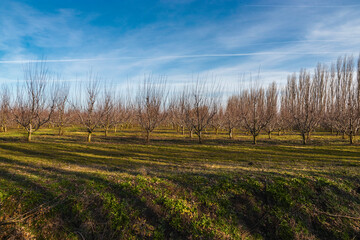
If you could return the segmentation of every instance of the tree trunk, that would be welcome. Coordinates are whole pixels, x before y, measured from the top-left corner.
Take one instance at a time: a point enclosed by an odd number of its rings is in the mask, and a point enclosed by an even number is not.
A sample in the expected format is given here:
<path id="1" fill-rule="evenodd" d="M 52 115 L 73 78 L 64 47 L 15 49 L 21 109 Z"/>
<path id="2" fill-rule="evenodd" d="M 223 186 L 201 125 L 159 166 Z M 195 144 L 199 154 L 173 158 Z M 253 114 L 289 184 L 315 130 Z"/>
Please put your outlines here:
<path id="1" fill-rule="evenodd" d="M 342 132 L 342 139 L 345 139 L 345 132 Z"/>
<path id="2" fill-rule="evenodd" d="M 229 138 L 232 139 L 233 139 L 233 131 L 232 127 L 229 131 Z"/>
<path id="3" fill-rule="evenodd" d="M 93 133 L 89 132 L 87 138 L 87 142 L 91 143 L 89 142 L 91 142 L 92 134 Z"/>
<path id="4" fill-rule="evenodd" d="M 32 130 L 31 130 L 29 131 L 28 132 L 28 136 L 27 141 L 30 142 L 31 142 L 31 141 L 32 137 L 31 139 L 32 135 L 32 131 L 31 133 Z"/>
<path id="5" fill-rule="evenodd" d="M 60 125 L 58 135 L 61 136 L 63 135 L 63 129 Z"/>
<path id="6" fill-rule="evenodd" d="M 354 138 L 353 134 L 351 134 L 349 135 L 350 141 L 351 146 L 354 142 Z"/>
<path id="7" fill-rule="evenodd" d="M 201 144 L 202 144 L 202 132 L 200 132 L 196 135 L 198 135 L 198 143 Z"/>
<path id="8" fill-rule="evenodd" d="M 192 139 L 193 137 L 193 131 L 191 129 L 189 132 L 189 138 Z"/>
<path id="9" fill-rule="evenodd" d="M 306 134 L 304 133 L 300 134 L 302 135 L 302 141 L 303 145 L 306 145 Z"/>
<path id="10" fill-rule="evenodd" d="M 109 136 L 108 135 L 108 130 L 109 132 L 108 128 L 105 128 L 105 137 Z"/>
<path id="11" fill-rule="evenodd" d="M 257 144 L 257 140 L 256 137 L 258 136 L 254 135 L 253 136 L 253 143 L 254 145 Z"/>
<path id="12" fill-rule="evenodd" d="M 117 131 L 117 127 L 115 125 L 114 127 L 114 133 L 118 132 Z"/>
<path id="13" fill-rule="evenodd" d="M 146 142 L 149 143 L 150 141 L 150 131 L 146 131 Z"/>
<path id="14" fill-rule="evenodd" d="M 184 126 L 180 127 L 182 128 L 182 136 L 183 134 L 184 136 L 185 130 Z"/>
<path id="15" fill-rule="evenodd" d="M 218 128 L 216 126 L 215 130 L 215 134 L 218 135 Z"/>
<path id="16" fill-rule="evenodd" d="M 256 140 L 257 135 L 256 134 L 252 134 L 253 138 L 253 144 L 256 144 L 257 142 L 257 138 Z"/>
<path id="17" fill-rule="evenodd" d="M 268 134 L 268 138 L 271 139 L 271 131 L 269 131 Z"/>

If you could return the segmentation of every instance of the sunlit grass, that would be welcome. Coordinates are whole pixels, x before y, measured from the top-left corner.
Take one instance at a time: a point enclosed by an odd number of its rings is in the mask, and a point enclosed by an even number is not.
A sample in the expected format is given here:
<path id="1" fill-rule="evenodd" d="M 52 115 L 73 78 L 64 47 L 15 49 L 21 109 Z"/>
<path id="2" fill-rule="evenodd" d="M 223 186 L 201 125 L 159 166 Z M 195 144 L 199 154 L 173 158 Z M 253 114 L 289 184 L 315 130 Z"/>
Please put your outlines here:
<path id="1" fill-rule="evenodd" d="M 351 146 L 341 137 L 322 132 L 314 134 L 309 145 L 303 146 L 297 134 L 273 135 L 271 140 L 267 135 L 260 135 L 257 146 L 251 145 L 251 137 L 239 131 L 231 141 L 223 131 L 216 135 L 209 130 L 202 145 L 197 144 L 196 140 L 166 128 L 155 131 L 150 144 L 146 144 L 139 129 L 122 129 L 106 138 L 102 132 L 95 132 L 92 143 L 86 143 L 86 133 L 77 128 L 68 128 L 65 136 L 57 136 L 54 129 L 44 129 L 35 134 L 31 143 L 24 142 L 25 134 L 16 129 L 0 135 L 0 223 L 9 223 L 0 227 L 0 236 L 28 239 L 142 239 L 146 238 L 161 239 L 264 239 L 352 239 L 359 236 L 360 221 L 353 218 L 359 218 L 360 206 L 360 145 Z"/>

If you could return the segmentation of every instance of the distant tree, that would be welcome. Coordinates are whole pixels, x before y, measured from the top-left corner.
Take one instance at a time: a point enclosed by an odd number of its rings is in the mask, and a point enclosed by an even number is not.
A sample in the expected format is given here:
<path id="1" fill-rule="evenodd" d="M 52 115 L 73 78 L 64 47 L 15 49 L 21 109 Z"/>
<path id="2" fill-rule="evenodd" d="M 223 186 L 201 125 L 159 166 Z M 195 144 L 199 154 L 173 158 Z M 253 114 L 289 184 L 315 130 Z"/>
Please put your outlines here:
<path id="1" fill-rule="evenodd" d="M 10 120 L 11 116 L 10 117 L 11 112 L 10 103 L 10 93 L 8 87 L 5 85 L 3 85 L 1 90 L 0 105 L 0 122 L 1 130 L 4 132 L 8 131 L 7 130 L 8 124 Z"/>
<path id="2" fill-rule="evenodd" d="M 48 83 L 52 78 L 47 67 L 46 68 L 45 61 L 37 64 L 32 64 L 30 63 L 24 67 L 24 79 L 25 83 L 17 86 L 17 95 L 12 112 L 16 122 L 26 130 L 28 134 L 27 140 L 30 142 L 32 139 L 32 133 L 36 131 L 50 120 L 55 108 L 56 93 L 51 94 Z"/>
<path id="3" fill-rule="evenodd" d="M 219 103 L 218 105 L 218 110 L 214 117 L 213 118 L 211 122 L 211 126 L 214 128 L 216 136 L 217 135 L 218 135 L 219 130 L 223 128 L 224 124 L 224 119 L 225 121 L 224 114 L 224 109 Z"/>
<path id="4" fill-rule="evenodd" d="M 133 115 L 135 115 L 135 110 L 134 110 L 132 105 L 129 101 L 127 102 L 119 98 L 118 98 L 114 106 L 115 110 L 114 111 L 114 118 L 115 120 L 113 124 L 114 130 L 114 132 L 117 132 L 117 128 L 118 126 L 122 127 L 124 124 L 132 122 Z"/>
<path id="5" fill-rule="evenodd" d="M 268 138 L 271 139 L 271 135 L 277 128 L 279 124 L 278 102 L 278 93 L 277 86 L 275 82 L 273 82 L 269 87 L 266 94 L 267 102 L 266 100 L 267 104 L 266 109 L 267 113 L 271 115 L 271 117 L 269 121 L 264 128 L 267 134 L 268 134 Z"/>
<path id="6" fill-rule="evenodd" d="M 353 57 L 348 57 L 339 57 L 337 61 L 337 73 L 336 96 L 336 114 L 335 118 L 337 122 L 338 127 L 342 133 L 349 136 L 350 144 L 353 144 L 356 135 L 360 127 L 360 103 L 358 81 L 354 81 L 354 64 Z"/>
<path id="7" fill-rule="evenodd" d="M 301 133 L 303 144 L 306 144 L 312 132 L 318 125 L 323 115 L 326 98 L 325 93 L 326 79 L 324 74 L 323 65 L 318 65 L 317 72 L 312 80 L 310 74 L 310 73 L 305 70 L 301 70 L 298 77 L 294 74 L 288 78 L 288 82 L 286 88 L 286 108 L 289 112 L 289 115 L 292 119 L 293 127 Z"/>
<path id="8" fill-rule="evenodd" d="M 87 142 L 91 142 L 93 131 L 94 133 L 95 129 L 100 127 L 103 116 L 103 112 L 101 110 L 99 101 L 100 85 L 100 78 L 95 74 L 89 71 L 87 78 L 88 81 L 87 86 L 81 85 L 80 88 L 86 88 L 86 94 L 83 100 L 81 94 L 79 96 L 76 103 L 73 103 L 73 106 L 78 117 L 81 125 L 85 127 L 88 134 L 87 137 Z"/>
<path id="9" fill-rule="evenodd" d="M 193 130 L 198 137 L 198 142 L 202 144 L 202 135 L 206 128 L 210 125 L 212 120 L 216 114 L 218 110 L 218 102 L 217 104 L 218 96 L 215 95 L 217 93 L 214 86 L 210 87 L 206 86 L 206 82 L 200 82 L 198 79 L 195 84 L 190 88 L 184 96 L 184 102 L 185 120 L 187 124 L 190 131 Z"/>
<path id="10" fill-rule="evenodd" d="M 228 132 L 229 138 L 231 139 L 233 138 L 233 134 L 234 128 L 238 125 L 240 125 L 240 120 L 239 105 L 240 105 L 238 96 L 232 96 L 228 98 L 226 107 L 224 115 L 224 126 L 225 128 Z"/>
<path id="11" fill-rule="evenodd" d="M 183 91 L 178 95 L 177 114 L 177 118 L 181 127 L 182 127 L 182 134 L 184 134 L 184 131 L 185 127 L 188 131 L 190 140 L 193 137 L 194 129 L 192 118 L 190 116 L 191 113 L 189 112 L 191 108 L 189 102 L 189 90 L 187 86 L 183 88 Z"/>
<path id="12" fill-rule="evenodd" d="M 136 96 L 136 114 L 138 122 L 141 127 L 145 132 L 146 136 L 146 142 L 150 142 L 150 135 L 166 118 L 167 114 L 165 110 L 166 103 L 167 97 L 167 91 L 165 78 L 160 77 L 157 81 L 150 76 L 146 79 L 145 79 L 142 85 L 140 85 Z"/>
<path id="13" fill-rule="evenodd" d="M 358 58 L 357 65 L 357 97 L 359 104 L 360 102 L 360 53 Z M 359 115 L 360 113 L 360 109 L 357 110 L 359 110 Z M 360 106 L 358 107 L 360 108 Z"/>
<path id="14" fill-rule="evenodd" d="M 337 98 L 336 81 L 336 71 L 335 66 L 333 63 L 331 66 L 330 73 L 328 73 L 328 82 L 326 88 L 326 95 L 325 110 L 324 117 L 323 121 L 325 126 L 330 129 L 330 130 L 332 134 L 335 128 L 339 134 L 341 130 L 340 126 L 337 123 L 337 117 L 338 113 L 336 105 Z"/>
<path id="15" fill-rule="evenodd" d="M 123 109 L 117 109 L 118 106 L 116 104 L 115 96 L 113 92 L 109 89 L 104 89 L 100 104 L 100 111 L 102 114 L 102 118 L 100 118 L 101 124 L 101 125 L 104 129 L 105 138 L 106 136 L 107 138 L 108 134 L 108 133 L 111 128 L 115 127 L 119 120 L 119 118 L 115 115 L 121 113 L 116 111 L 120 111 Z"/>
<path id="16" fill-rule="evenodd" d="M 278 115 L 276 122 L 276 126 L 279 136 L 281 133 L 281 132 L 285 133 L 285 130 L 290 130 L 293 125 L 293 121 L 292 117 L 291 117 L 288 109 L 287 108 L 287 101 L 285 91 L 282 91 L 280 101 L 280 107 Z"/>
<path id="17" fill-rule="evenodd" d="M 183 130 L 184 126 L 181 126 L 181 122 L 179 114 L 180 114 L 179 109 L 179 103 L 178 94 L 174 93 L 172 93 L 170 98 L 167 110 L 168 111 L 167 116 L 168 121 L 172 126 L 172 128 L 177 130 L 178 133 L 181 127 L 182 129 L 183 134 L 184 134 Z"/>
<path id="18" fill-rule="evenodd" d="M 51 121 L 58 129 L 58 135 L 60 136 L 64 134 L 64 130 L 65 126 L 69 123 L 71 119 L 71 115 L 69 110 L 68 101 L 70 85 L 64 82 L 60 83 L 58 83 L 56 88 L 57 94 L 57 96 L 55 100 L 55 110 L 52 118 Z"/>
<path id="19" fill-rule="evenodd" d="M 276 83 L 271 84 L 266 91 L 263 87 L 252 87 L 247 90 L 243 90 L 240 96 L 240 114 L 243 121 L 243 125 L 248 132 L 252 135 L 254 144 L 258 143 L 257 142 L 257 138 L 260 133 L 269 123 L 275 116 L 277 111 L 277 92 Z"/>

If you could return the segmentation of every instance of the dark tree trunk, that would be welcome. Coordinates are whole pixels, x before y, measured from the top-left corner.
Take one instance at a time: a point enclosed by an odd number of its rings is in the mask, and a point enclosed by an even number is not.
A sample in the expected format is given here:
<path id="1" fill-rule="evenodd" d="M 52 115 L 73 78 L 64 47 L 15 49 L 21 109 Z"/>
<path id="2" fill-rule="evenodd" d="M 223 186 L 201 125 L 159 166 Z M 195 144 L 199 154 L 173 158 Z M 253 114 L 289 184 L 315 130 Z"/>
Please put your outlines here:
<path id="1" fill-rule="evenodd" d="M 150 141 L 150 131 L 147 131 L 146 134 L 146 142 L 149 143 Z"/>
<path id="2" fill-rule="evenodd" d="M 302 141 L 303 145 L 306 145 L 307 142 L 306 135 L 305 133 L 300 134 L 302 135 Z"/>
<path id="3" fill-rule="evenodd" d="M 199 144 L 202 144 L 202 132 L 200 132 L 196 135 L 198 135 L 198 140 Z"/>
<path id="4" fill-rule="evenodd" d="M 254 133 L 253 138 L 253 143 L 254 145 L 257 144 L 257 137 Z"/>

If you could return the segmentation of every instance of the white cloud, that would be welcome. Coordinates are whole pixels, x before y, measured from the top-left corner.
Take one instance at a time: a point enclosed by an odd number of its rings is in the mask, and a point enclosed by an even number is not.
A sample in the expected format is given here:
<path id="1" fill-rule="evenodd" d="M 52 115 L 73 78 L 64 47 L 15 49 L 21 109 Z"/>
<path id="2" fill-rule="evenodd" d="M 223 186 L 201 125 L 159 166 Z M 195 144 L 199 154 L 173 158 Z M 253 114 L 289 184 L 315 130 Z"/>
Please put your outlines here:
<path id="1" fill-rule="evenodd" d="M 212 73 L 230 85 L 238 80 L 240 74 L 252 72 L 256 74 L 260 66 L 264 83 L 274 80 L 285 81 L 287 74 L 303 67 L 314 67 L 317 61 L 330 61 L 345 53 L 356 54 L 360 49 L 360 8 L 321 8 L 300 7 L 296 9 L 276 6 L 265 8 L 253 15 L 242 15 L 253 8 L 248 6 L 218 21 L 209 20 L 202 18 L 191 27 L 179 22 L 158 22 L 122 32 L 115 27 L 96 27 L 91 24 L 96 15 L 88 16 L 70 9 L 62 9 L 53 13 L 44 13 L 23 4 L 12 4 L 8 10 L 0 10 L 0 52 L 0 74 L 9 79 L 14 79 L 20 75 L 18 66 L 9 66 L 40 59 L 39 53 L 45 54 L 51 67 L 62 70 L 65 79 L 82 78 L 90 68 L 111 80 L 124 81 L 128 79 L 142 79 L 143 75 L 150 73 L 167 75 L 170 82 L 183 82 L 195 73 Z M 8 70 L 1 70 L 4 65 Z"/>

